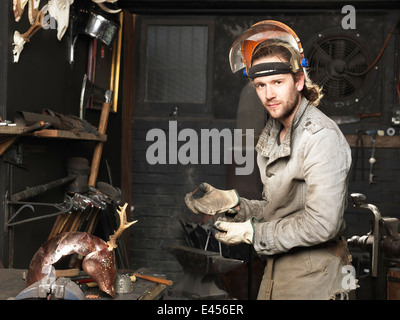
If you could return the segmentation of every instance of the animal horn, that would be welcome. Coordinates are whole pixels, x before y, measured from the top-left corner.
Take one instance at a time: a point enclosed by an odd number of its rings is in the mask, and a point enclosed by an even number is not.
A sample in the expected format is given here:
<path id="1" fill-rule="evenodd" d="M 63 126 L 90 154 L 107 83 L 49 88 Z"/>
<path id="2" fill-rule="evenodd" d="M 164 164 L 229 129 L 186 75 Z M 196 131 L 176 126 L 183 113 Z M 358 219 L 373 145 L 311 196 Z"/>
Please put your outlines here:
<path id="1" fill-rule="evenodd" d="M 128 204 L 126 202 L 123 207 L 119 207 L 120 209 L 121 210 L 117 210 L 119 217 L 120 223 L 119 227 L 114 233 L 114 234 L 110 236 L 108 243 L 107 241 L 108 249 L 108 250 L 112 251 L 113 249 L 117 248 L 117 242 L 116 244 L 117 239 L 121 236 L 124 230 L 128 228 L 132 225 L 136 223 L 138 220 L 133 221 L 128 223 L 126 217 L 126 208 Z"/>

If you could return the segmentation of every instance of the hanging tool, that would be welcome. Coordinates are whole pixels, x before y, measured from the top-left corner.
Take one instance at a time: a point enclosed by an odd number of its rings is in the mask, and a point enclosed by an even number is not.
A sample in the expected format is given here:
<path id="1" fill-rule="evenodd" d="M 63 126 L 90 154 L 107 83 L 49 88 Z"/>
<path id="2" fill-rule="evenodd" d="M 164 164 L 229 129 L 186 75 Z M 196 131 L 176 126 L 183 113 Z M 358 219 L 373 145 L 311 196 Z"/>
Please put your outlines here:
<path id="1" fill-rule="evenodd" d="M 373 169 L 374 164 L 376 163 L 375 152 L 376 137 L 377 133 L 376 130 L 372 130 L 366 133 L 371 134 L 371 156 L 369 160 L 370 165 L 369 178 L 369 188 L 374 183 L 373 178 L 374 178 Z"/>
<path id="2" fill-rule="evenodd" d="M 381 117 L 383 113 L 379 112 L 377 113 L 366 113 L 360 114 L 356 116 L 351 115 L 337 116 L 331 116 L 330 118 L 338 124 L 346 124 L 359 122 L 361 120 L 365 118 L 372 117 Z"/>
<path id="3" fill-rule="evenodd" d="M 355 153 L 354 157 L 353 174 L 352 179 L 354 182 L 356 178 L 358 159 L 358 154 L 360 151 L 361 155 L 361 178 L 363 182 L 364 178 L 364 151 L 363 140 L 362 136 L 364 132 L 361 130 L 357 130 L 357 137 L 355 145 Z"/>
<path id="4" fill-rule="evenodd" d="M 64 202 L 62 204 L 52 203 L 27 202 L 21 201 L 17 202 L 6 200 L 6 204 L 18 204 L 22 205 L 13 215 L 10 219 L 8 209 L 7 209 L 5 213 L 6 220 L 4 226 L 6 232 L 9 227 L 16 225 L 25 223 L 35 221 L 60 215 L 69 212 L 73 208 L 73 204 L 72 200 L 69 196 L 65 196 Z M 34 206 L 53 207 L 59 211 L 52 213 L 19 220 L 20 221 L 13 221 L 24 209 L 28 208 L 35 212 Z"/>

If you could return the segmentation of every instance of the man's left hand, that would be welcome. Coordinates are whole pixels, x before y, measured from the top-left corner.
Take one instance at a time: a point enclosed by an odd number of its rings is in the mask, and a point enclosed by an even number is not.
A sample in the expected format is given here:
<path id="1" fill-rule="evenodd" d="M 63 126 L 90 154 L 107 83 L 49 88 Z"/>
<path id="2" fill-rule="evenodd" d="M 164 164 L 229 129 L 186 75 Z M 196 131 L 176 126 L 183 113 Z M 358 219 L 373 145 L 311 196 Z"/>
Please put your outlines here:
<path id="1" fill-rule="evenodd" d="M 254 229 L 253 224 L 251 219 L 244 222 L 233 222 L 217 221 L 214 226 L 219 230 L 224 232 L 219 232 L 215 234 L 215 238 L 219 241 L 228 245 L 236 245 L 242 243 L 252 244 L 254 236 Z"/>

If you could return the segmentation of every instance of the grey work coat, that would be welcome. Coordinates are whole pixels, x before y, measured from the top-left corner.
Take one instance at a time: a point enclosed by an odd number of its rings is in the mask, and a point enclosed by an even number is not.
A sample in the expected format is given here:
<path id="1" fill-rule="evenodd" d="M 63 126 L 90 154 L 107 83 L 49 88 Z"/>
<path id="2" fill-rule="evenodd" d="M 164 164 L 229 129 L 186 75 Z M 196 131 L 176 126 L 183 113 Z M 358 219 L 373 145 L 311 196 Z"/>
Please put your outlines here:
<path id="1" fill-rule="evenodd" d="M 349 265 L 351 259 L 345 241 L 338 237 L 345 226 L 343 215 L 347 204 L 347 190 L 348 176 L 351 164 L 351 150 L 343 134 L 335 123 L 303 97 L 296 113 L 282 143 L 278 145 L 277 139 L 281 126 L 280 122 L 274 119 L 269 119 L 256 145 L 257 161 L 263 185 L 262 200 L 240 199 L 240 209 L 233 221 L 245 221 L 253 217 L 259 222 L 254 222 L 254 247 L 257 253 L 269 257 L 264 277 L 261 284 L 258 298 L 287 299 L 329 299 L 354 289 L 354 280 L 348 282 L 349 269 L 343 269 L 343 265 Z M 270 263 L 270 276 L 266 274 Z"/>

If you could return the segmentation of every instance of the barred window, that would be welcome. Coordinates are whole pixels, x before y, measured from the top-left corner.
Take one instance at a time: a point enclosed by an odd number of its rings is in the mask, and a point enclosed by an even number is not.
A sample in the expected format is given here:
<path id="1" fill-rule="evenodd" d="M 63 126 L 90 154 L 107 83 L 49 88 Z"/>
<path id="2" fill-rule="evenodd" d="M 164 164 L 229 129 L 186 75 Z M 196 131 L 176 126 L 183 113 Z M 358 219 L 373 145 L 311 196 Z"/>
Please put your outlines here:
<path id="1" fill-rule="evenodd" d="M 208 35 L 208 26 L 167 26 L 157 25 L 155 26 L 149 26 L 147 30 L 146 71 L 146 89 L 145 100 L 149 102 L 201 103 L 205 103 L 206 95 L 207 53 Z"/>

